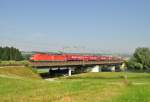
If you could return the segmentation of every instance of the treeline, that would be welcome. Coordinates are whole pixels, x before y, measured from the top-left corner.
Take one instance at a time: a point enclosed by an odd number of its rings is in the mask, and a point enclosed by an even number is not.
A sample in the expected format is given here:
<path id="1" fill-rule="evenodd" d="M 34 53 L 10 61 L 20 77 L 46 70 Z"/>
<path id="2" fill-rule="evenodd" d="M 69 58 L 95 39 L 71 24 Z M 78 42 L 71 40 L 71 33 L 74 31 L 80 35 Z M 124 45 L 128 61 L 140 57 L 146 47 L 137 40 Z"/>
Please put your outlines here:
<path id="1" fill-rule="evenodd" d="M 0 47 L 0 60 L 9 61 L 10 60 L 14 60 L 18 61 L 23 60 L 23 57 L 20 51 L 19 50 L 19 49 L 12 47 Z"/>
<path id="2" fill-rule="evenodd" d="M 127 62 L 127 66 L 129 70 L 138 71 L 150 71 L 150 48 L 142 47 L 144 48 L 137 48 L 134 53 L 130 60 Z"/>

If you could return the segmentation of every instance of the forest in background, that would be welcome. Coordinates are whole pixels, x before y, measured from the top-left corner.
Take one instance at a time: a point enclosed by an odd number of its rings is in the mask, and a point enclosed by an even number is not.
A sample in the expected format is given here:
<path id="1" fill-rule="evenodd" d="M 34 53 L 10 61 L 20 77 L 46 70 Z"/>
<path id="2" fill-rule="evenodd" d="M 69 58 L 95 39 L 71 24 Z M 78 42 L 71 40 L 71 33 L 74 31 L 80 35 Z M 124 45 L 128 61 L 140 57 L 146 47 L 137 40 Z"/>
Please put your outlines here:
<path id="1" fill-rule="evenodd" d="M 16 61 L 20 61 L 24 59 L 21 53 L 21 51 L 19 51 L 19 49 L 12 47 L 0 47 L 0 60 L 5 61 L 15 60 Z"/>

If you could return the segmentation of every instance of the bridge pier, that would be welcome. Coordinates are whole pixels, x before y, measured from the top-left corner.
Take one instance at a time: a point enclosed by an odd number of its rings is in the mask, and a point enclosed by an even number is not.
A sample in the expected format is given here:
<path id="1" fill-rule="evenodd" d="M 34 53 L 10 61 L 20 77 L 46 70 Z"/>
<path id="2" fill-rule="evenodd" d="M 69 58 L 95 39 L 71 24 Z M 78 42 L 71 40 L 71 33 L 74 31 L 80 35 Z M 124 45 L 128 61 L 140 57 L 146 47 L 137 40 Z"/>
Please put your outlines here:
<path id="1" fill-rule="evenodd" d="M 100 66 L 98 65 L 94 66 L 91 70 L 91 72 L 101 72 L 102 70 Z"/>
<path id="2" fill-rule="evenodd" d="M 122 65 L 118 65 L 112 66 L 110 67 L 112 72 L 124 71 L 125 67 L 124 68 L 124 64 Z"/>
<path id="3" fill-rule="evenodd" d="M 112 66 L 111 69 L 112 72 L 115 72 L 116 70 L 116 66 Z"/>
<path id="4" fill-rule="evenodd" d="M 52 75 L 52 71 L 50 67 L 49 72 L 50 77 Z"/>
<path id="5" fill-rule="evenodd" d="M 123 63 L 119 66 L 121 71 L 125 71 L 126 70 L 126 66 L 125 63 Z"/>
<path id="6" fill-rule="evenodd" d="M 72 73 L 70 72 L 72 71 L 71 68 L 68 68 L 68 76 L 71 76 Z"/>

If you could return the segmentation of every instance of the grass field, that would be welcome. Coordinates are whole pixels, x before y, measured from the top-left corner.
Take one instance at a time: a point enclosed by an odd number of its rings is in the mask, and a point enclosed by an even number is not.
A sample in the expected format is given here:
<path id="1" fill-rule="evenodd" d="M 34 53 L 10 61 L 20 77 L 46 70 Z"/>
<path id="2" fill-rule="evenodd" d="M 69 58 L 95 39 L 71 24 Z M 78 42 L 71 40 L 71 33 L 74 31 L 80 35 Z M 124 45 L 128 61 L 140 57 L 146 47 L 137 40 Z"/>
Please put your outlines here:
<path id="1" fill-rule="evenodd" d="M 13 61 L 15 60 L 8 61 L 1 61 L 0 59 L 0 66 L 29 66 L 30 64 L 30 62 L 26 60 L 20 61 Z"/>
<path id="2" fill-rule="evenodd" d="M 124 77 L 125 73 L 121 72 L 116 72 L 118 73 L 113 72 L 101 73 L 86 73 L 70 76 L 72 77 L 62 77 L 53 81 L 44 80 L 42 79 L 28 68 L 0 68 L 0 101 L 3 102 L 150 102 L 150 74 L 146 73 L 128 73 L 128 80 L 125 80 Z M 26 74 L 30 72 L 30 75 Z M 18 74 L 18 72 L 20 73 L 22 74 Z"/>

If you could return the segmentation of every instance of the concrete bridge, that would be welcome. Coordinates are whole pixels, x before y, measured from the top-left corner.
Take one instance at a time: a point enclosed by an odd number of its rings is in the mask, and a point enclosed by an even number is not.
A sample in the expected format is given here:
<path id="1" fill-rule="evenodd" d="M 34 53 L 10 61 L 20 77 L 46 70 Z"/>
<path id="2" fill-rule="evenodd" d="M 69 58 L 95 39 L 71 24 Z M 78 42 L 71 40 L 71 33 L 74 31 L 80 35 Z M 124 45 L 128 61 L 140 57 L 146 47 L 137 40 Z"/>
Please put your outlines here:
<path id="1" fill-rule="evenodd" d="M 44 68 L 49 68 L 51 71 L 53 68 L 57 68 L 61 69 L 66 68 L 68 69 L 68 75 L 71 76 L 71 72 L 74 70 L 80 70 L 82 71 L 86 69 L 91 68 L 92 73 L 93 72 L 96 72 L 101 71 L 101 67 L 99 66 L 109 66 L 109 67 L 111 66 L 112 71 L 115 71 L 115 68 L 119 66 L 119 67 L 123 65 L 124 61 L 122 60 L 115 60 L 113 61 L 57 61 L 53 62 L 55 61 L 49 62 L 48 61 L 46 62 L 47 61 L 41 62 L 31 62 L 32 67 L 37 68 L 41 68 L 39 69 Z"/>

